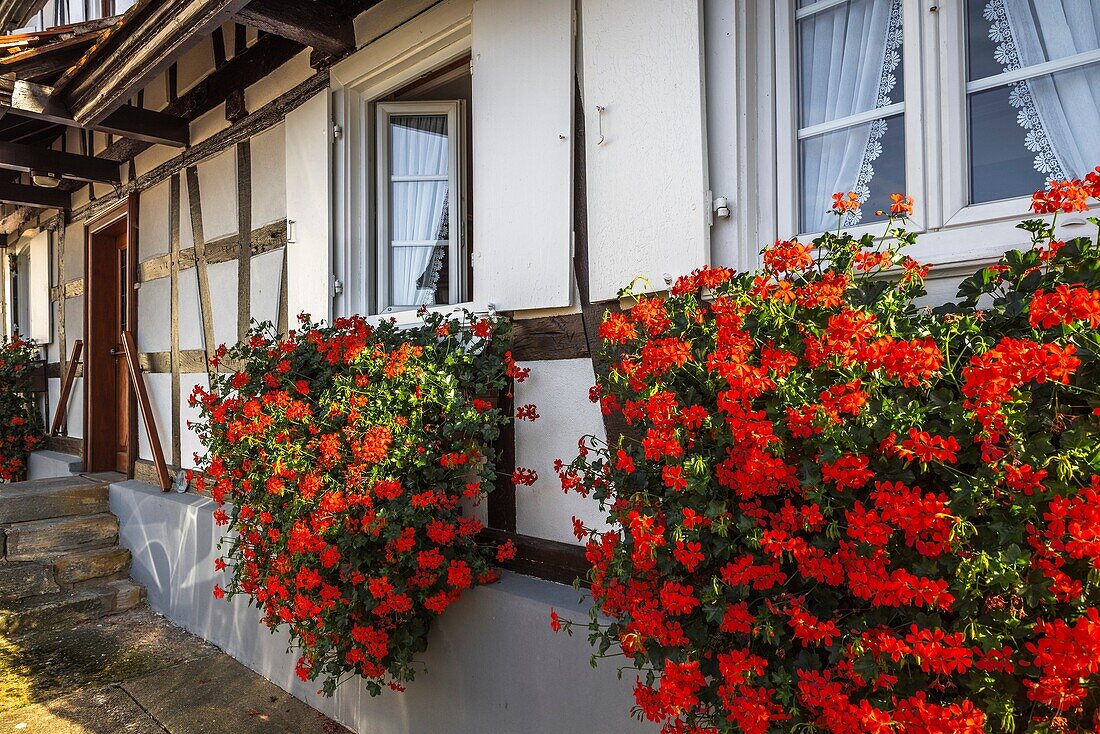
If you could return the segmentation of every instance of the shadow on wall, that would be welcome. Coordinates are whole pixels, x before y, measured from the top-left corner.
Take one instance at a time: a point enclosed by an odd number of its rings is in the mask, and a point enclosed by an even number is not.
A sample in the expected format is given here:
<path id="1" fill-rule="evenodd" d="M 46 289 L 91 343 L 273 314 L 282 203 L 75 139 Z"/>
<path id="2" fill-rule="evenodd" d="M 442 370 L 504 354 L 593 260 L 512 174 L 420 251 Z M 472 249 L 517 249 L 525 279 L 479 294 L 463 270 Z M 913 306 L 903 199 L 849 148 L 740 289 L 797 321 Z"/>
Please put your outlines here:
<path id="1" fill-rule="evenodd" d="M 507 573 L 500 583 L 468 592 L 441 617 L 429 640 L 425 672 L 402 694 L 388 691 L 373 699 L 356 678 L 344 682 L 331 699 L 317 695 L 318 684 L 304 684 L 293 673 L 296 656 L 288 650 L 288 637 L 282 632 L 271 633 L 260 624 L 258 611 L 239 596 L 230 603 L 213 598 L 215 546 L 222 531 L 213 523 L 213 501 L 193 494 L 164 494 L 152 486 L 130 480 L 111 486 L 111 508 L 121 522 L 121 543 L 133 552 L 132 576 L 147 588 L 150 605 L 177 624 L 204 637 L 284 689 L 356 731 L 373 734 L 470 733 L 574 734 L 578 731 L 619 732 L 657 732 L 657 727 L 631 720 L 633 671 L 616 676 L 617 659 L 604 661 L 596 670 L 589 666 L 591 650 L 583 636 L 554 635 L 549 626 L 550 607 L 572 619 L 585 620 L 588 606 L 571 587 Z"/>

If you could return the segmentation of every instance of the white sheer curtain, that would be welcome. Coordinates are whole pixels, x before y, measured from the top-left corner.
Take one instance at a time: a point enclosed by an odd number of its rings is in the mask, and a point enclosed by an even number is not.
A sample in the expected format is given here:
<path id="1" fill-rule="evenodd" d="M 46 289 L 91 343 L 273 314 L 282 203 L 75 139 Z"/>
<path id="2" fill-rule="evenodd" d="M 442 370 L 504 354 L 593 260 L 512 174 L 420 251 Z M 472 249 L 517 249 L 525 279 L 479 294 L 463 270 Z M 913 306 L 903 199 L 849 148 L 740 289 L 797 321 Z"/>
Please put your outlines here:
<path id="1" fill-rule="evenodd" d="M 1035 169 L 1054 180 L 1084 175 L 1100 162 L 1100 138 L 1096 126 L 1100 116 L 1100 66 L 1094 64 L 1033 78 L 1015 85 L 1010 100 L 1019 109 L 1018 122 L 1027 132 L 1025 143 L 1035 154 Z M 1100 3 L 1096 0 L 992 0 L 986 8 L 986 16 L 992 23 L 993 39 L 999 42 L 997 48 L 998 61 L 1010 71 L 1100 48 Z"/>
<path id="2" fill-rule="evenodd" d="M 391 214 L 390 234 L 391 306 L 434 305 L 436 289 L 449 234 L 448 210 L 449 150 L 446 114 L 394 116 L 390 118 Z"/>
<path id="3" fill-rule="evenodd" d="M 852 0 L 811 14 L 798 20 L 799 128 L 804 129 L 892 104 L 891 96 L 896 80 L 893 73 L 900 60 L 901 30 L 901 0 Z M 830 228 L 834 221 L 828 213 L 832 193 L 855 191 L 865 200 L 869 194 L 869 185 L 874 173 L 871 163 L 881 151 L 881 139 L 886 130 L 886 121 L 880 119 L 805 138 L 800 143 L 801 175 L 800 227 L 805 231 L 818 231 Z"/>

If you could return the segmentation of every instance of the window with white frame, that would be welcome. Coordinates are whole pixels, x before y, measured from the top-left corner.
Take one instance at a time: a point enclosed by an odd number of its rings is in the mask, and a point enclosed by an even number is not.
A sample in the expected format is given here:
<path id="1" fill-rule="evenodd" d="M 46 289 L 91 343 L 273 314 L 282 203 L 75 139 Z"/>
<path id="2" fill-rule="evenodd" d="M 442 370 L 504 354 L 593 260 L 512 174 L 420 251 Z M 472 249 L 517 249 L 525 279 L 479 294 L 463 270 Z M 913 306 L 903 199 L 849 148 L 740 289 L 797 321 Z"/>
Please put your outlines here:
<path id="1" fill-rule="evenodd" d="M 393 80 L 373 78 L 362 88 L 349 84 L 336 97 L 334 116 L 344 130 L 336 146 L 335 177 L 343 191 L 334 203 L 335 221 L 347 224 L 336 229 L 333 268 L 338 284 L 332 306 L 337 314 L 397 315 L 398 319 L 411 318 L 415 310 L 469 303 L 473 285 L 471 249 L 471 108 L 472 80 L 468 44 L 454 56 L 441 58 L 437 63 Z"/>
<path id="2" fill-rule="evenodd" d="M 460 302 L 466 299 L 467 282 L 465 264 L 463 172 L 465 166 L 463 126 L 465 104 L 462 100 L 381 102 L 376 105 L 377 157 L 378 287 L 380 311 L 387 312 Z"/>
<path id="3" fill-rule="evenodd" d="M 1083 176 L 1100 162 L 1100 139 L 1093 121 L 1100 118 L 1100 3 L 1093 0 L 968 0 L 930 5 L 912 0 L 774 0 L 757 23 L 770 23 L 775 55 L 760 53 L 758 79 L 775 85 L 777 216 L 778 233 L 813 235 L 836 223 L 829 211 L 832 193 L 856 191 L 862 200 L 861 212 L 844 223 L 857 229 L 884 217 L 892 193 L 909 193 L 917 197 L 916 228 L 945 231 L 928 241 L 949 249 L 963 244 L 961 227 L 1013 220 L 1027 213 L 1028 196 L 1051 180 Z M 766 162 L 769 150 L 756 151 Z"/>
<path id="4" fill-rule="evenodd" d="M 1100 4 L 1094 0 L 966 0 L 967 48 L 966 100 L 968 124 L 968 160 L 969 202 L 974 204 L 1027 195 L 1050 181 L 1083 176 L 1100 162 L 1100 135 L 1096 130 L 1096 120 L 1100 119 Z"/>
<path id="5" fill-rule="evenodd" d="M 795 55 L 797 140 L 798 230 L 806 233 L 828 229 L 834 221 L 828 212 L 833 192 L 856 191 L 863 203 L 862 212 L 851 216 L 848 225 L 874 220 L 876 211 L 888 210 L 889 194 L 905 189 L 905 106 L 902 79 L 903 16 L 901 0 L 799 0 L 795 14 Z"/>

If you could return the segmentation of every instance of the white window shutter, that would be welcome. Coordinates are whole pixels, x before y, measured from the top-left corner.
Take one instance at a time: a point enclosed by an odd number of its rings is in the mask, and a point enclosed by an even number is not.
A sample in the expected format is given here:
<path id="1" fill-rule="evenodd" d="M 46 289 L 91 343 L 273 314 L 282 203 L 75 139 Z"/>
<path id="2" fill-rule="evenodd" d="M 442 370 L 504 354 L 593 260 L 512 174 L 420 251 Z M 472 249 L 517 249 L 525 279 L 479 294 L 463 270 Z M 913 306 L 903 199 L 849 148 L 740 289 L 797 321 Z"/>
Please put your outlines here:
<path id="1" fill-rule="evenodd" d="M 287 114 L 285 120 L 286 160 L 285 167 L 288 240 L 287 249 L 287 300 L 291 327 L 295 324 L 296 314 L 303 312 L 310 314 L 314 321 L 331 321 L 332 242 L 331 97 L 327 88 Z"/>
<path id="2" fill-rule="evenodd" d="M 28 323 L 27 331 L 24 335 L 43 345 L 47 344 L 52 340 L 50 290 L 50 231 L 43 230 L 32 239 L 28 247 L 29 272 L 27 273 Z"/>
<path id="3" fill-rule="evenodd" d="M 590 292 L 593 301 L 611 299 L 638 275 L 648 279 L 648 286 L 638 282 L 635 291 L 666 289 L 665 275 L 675 276 L 702 265 L 709 259 L 709 211 L 705 141 L 700 0 L 592 0 L 582 3 L 583 63 L 583 93 L 585 124 Z"/>
<path id="4" fill-rule="evenodd" d="M 573 0 L 475 0 L 472 13 L 473 259 L 473 300 L 480 306 L 491 303 L 498 309 L 509 310 L 569 306 L 572 286 L 571 238 L 572 228 Z"/>

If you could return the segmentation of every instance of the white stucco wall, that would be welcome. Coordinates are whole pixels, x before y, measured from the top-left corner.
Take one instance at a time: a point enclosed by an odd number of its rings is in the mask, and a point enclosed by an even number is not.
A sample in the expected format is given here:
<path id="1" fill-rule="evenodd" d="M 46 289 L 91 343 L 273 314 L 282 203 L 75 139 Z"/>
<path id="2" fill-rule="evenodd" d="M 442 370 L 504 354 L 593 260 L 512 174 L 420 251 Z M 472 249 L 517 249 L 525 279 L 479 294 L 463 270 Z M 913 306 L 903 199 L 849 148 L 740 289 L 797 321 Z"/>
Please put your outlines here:
<path id="1" fill-rule="evenodd" d="M 589 666 L 590 649 L 582 633 L 572 637 L 550 632 L 549 612 L 552 607 L 564 616 L 583 620 L 586 606 L 572 587 L 507 573 L 500 583 L 469 592 L 442 617 L 431 634 L 423 659 L 428 669 L 401 694 L 388 691 L 373 699 L 354 681 L 347 682 L 331 700 L 316 695 L 317 684 L 303 684 L 293 675 L 295 656 L 286 652 L 287 637 L 270 633 L 259 624 L 257 612 L 238 598 L 231 603 L 213 598 L 211 590 L 216 580 L 213 566 L 220 529 L 212 522 L 213 502 L 195 494 L 164 493 L 145 483 L 129 481 L 111 485 L 111 510 L 120 520 L 120 542 L 133 552 L 132 577 L 146 586 L 150 606 L 177 624 L 209 640 L 284 689 L 361 734 L 550 734 L 656 732 L 656 728 L 631 720 L 633 674 L 627 673 L 618 681 L 615 670 L 622 658 L 605 661 L 595 670 Z"/>
<path id="2" fill-rule="evenodd" d="M 517 533 L 572 543 L 580 542 L 573 536 L 571 518 L 575 516 L 583 520 L 588 527 L 602 528 L 604 516 L 593 499 L 562 491 L 560 481 L 554 470 L 554 461 L 560 458 L 567 463 L 577 456 L 577 441 L 582 435 L 590 434 L 606 440 L 600 408 L 588 399 L 588 391 L 595 381 L 591 359 L 529 361 L 520 365 L 533 370 L 524 382 L 516 384 L 514 394 L 516 406 L 532 403 L 536 405 L 540 418 L 533 422 L 515 421 L 516 465 L 537 470 L 539 478 L 532 487 L 516 487 Z"/>

